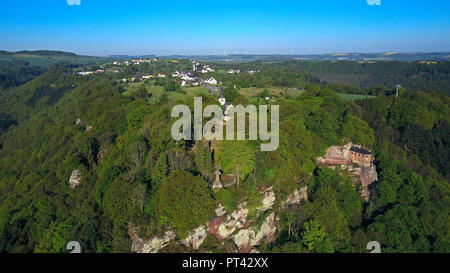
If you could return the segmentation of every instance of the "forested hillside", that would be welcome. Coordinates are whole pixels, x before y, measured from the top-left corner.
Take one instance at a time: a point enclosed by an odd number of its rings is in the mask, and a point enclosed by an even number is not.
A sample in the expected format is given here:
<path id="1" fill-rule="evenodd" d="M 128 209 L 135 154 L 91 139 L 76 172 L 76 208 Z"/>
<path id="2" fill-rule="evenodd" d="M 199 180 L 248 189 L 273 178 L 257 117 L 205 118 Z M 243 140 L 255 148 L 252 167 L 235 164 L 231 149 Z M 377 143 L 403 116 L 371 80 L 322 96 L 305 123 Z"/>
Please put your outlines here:
<path id="1" fill-rule="evenodd" d="M 286 62 L 257 73 L 231 76 L 219 71 L 230 66 L 218 67 L 216 76 L 226 85 L 225 95 L 232 103 L 280 105 L 280 146 L 275 152 L 260 152 L 260 141 L 220 141 L 214 153 L 207 141 L 173 141 L 170 131 L 175 119 L 170 117 L 172 106 L 182 103 L 193 109 L 193 96 L 203 96 L 203 106 L 217 103 L 218 94 L 193 87 L 180 87 L 178 80 L 168 77 L 135 83 L 123 82 L 120 77 L 132 74 L 132 67 L 118 76 L 104 74 L 82 77 L 74 74 L 72 65 L 55 67 L 29 81 L 0 93 L 0 252 L 66 252 L 67 241 L 79 241 L 85 252 L 131 252 L 130 227 L 137 226 L 140 237 L 148 239 L 170 230 L 175 232 L 177 240 L 185 238 L 191 230 L 212 219 L 220 203 L 228 213 L 237 209 L 245 201 L 252 226 L 260 226 L 262 217 L 258 211 L 264 196 L 263 191 L 272 187 L 276 200 L 269 212 L 275 213 L 278 227 L 274 241 L 257 246 L 259 252 L 365 252 L 368 241 L 379 241 L 384 252 L 450 252 L 449 199 L 449 137 L 450 107 L 449 98 L 441 93 L 403 90 L 398 99 L 393 95 L 382 94 L 375 98 L 357 101 L 345 100 L 338 96 L 332 86 L 320 82 L 296 63 Z M 317 158 L 324 155 L 330 146 L 346 144 L 351 141 L 373 150 L 379 179 L 370 186 L 371 199 L 366 202 L 359 194 L 359 185 L 354 184 L 348 171 L 317 166 Z M 221 243 L 209 234 L 197 252 L 227 252 L 236 250 L 228 239 Z M 234 176 L 238 183 L 217 191 L 210 189 L 219 166 L 226 175 Z M 308 198 L 297 205 L 287 207 L 282 204 L 293 192 L 306 186 Z M 149 73 L 161 73 L 180 68 L 181 63 L 171 64 L 162 59 Z M 173 243 L 161 250 L 166 252 L 195 251 Z M 447 75 L 443 80 L 448 81 L 447 63 L 438 64 L 436 77 Z M 79 185 L 70 188 L 69 181 L 76 169 L 80 174 Z M 250 88 L 261 88 L 266 93 L 247 94 Z M 331 63 L 323 63 L 324 69 L 335 69 Z M 244 64 L 243 70 L 258 65 L 254 64 Z M 399 64 L 401 72 L 410 69 Z M 446 87 L 438 81 L 437 87 Z M 134 73 L 144 73 L 137 68 Z"/>
<path id="2" fill-rule="evenodd" d="M 329 84 L 335 90 L 342 93 L 364 94 L 375 95 L 388 93 L 393 91 L 398 83 L 407 90 L 439 91 L 448 95 L 450 94 L 450 61 L 429 62 L 421 61 L 410 62 L 388 61 L 366 61 L 362 62 L 346 61 L 304 61 L 292 60 L 290 61 L 264 62 L 259 61 L 244 63 L 217 63 L 216 66 L 222 69 L 222 76 L 218 73 L 217 77 L 221 79 L 230 75 L 225 75 L 225 70 L 230 68 L 234 69 L 239 68 L 245 71 L 252 70 L 272 70 L 285 72 L 277 76 L 278 81 L 276 85 L 283 86 L 292 86 L 290 82 L 286 80 L 290 73 L 298 73 L 301 71 L 305 73 L 310 82 Z M 266 84 L 264 81 L 259 80 L 254 84 L 260 86 Z M 245 79 L 247 75 L 239 75 Z"/>
<path id="3" fill-rule="evenodd" d="M 298 68 L 304 69 L 310 72 L 315 76 L 326 82 L 352 86 L 357 89 L 365 89 L 376 86 L 384 87 L 388 89 L 394 88 L 397 84 L 401 84 L 404 88 L 428 91 L 440 91 L 450 96 L 450 61 L 430 62 L 398 62 L 394 61 L 382 62 L 355 62 L 343 61 L 329 62 L 295 62 L 291 64 Z"/>
<path id="4" fill-rule="evenodd" d="M 45 70 L 39 67 L 31 67 L 27 66 L 25 62 L 17 62 L 13 65 L 9 64 L 0 64 L 0 91 L 7 88 L 17 86 L 21 84 L 25 83 L 44 72 Z"/>
<path id="5" fill-rule="evenodd" d="M 38 51 L 24 51 L 14 52 L 0 51 L 0 92 L 4 89 L 17 86 L 27 82 L 43 73 L 48 69 L 56 65 L 69 65 L 75 67 L 80 65 L 97 64 L 104 61 L 100 58 L 83 56 L 78 56 L 73 53 L 57 51 L 51 51 L 42 50 Z"/>

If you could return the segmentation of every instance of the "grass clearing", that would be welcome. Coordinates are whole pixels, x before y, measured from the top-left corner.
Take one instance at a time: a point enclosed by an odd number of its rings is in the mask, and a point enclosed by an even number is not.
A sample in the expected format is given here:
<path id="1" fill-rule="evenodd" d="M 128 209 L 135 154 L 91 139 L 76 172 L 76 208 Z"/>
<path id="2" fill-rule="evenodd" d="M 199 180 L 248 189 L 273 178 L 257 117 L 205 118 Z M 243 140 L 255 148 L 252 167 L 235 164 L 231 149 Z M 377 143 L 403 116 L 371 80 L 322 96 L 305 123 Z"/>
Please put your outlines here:
<path id="1" fill-rule="evenodd" d="M 365 95 L 353 94 L 336 94 L 345 100 L 356 100 L 369 99 L 373 99 L 377 97 L 375 96 Z"/>
<path id="2" fill-rule="evenodd" d="M 252 87 L 250 88 L 242 88 L 239 90 L 240 94 L 241 94 L 250 98 L 252 98 L 257 97 L 262 91 L 267 90 L 271 96 L 278 96 L 282 95 L 289 96 L 294 98 L 303 94 L 304 90 L 299 90 L 295 88 L 287 88 L 277 87 L 261 88 Z"/>

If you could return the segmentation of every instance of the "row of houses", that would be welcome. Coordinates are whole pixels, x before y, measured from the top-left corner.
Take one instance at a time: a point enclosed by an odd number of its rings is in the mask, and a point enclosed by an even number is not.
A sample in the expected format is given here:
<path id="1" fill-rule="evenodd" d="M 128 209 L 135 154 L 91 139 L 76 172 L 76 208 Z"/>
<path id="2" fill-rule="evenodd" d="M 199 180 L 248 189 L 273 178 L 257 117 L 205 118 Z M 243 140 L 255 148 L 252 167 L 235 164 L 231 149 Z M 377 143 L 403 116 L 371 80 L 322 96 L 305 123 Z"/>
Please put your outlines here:
<path id="1" fill-rule="evenodd" d="M 229 74 L 240 74 L 241 72 L 241 70 L 237 69 L 230 69 L 226 72 Z"/>
<path id="2" fill-rule="evenodd" d="M 115 61 L 114 60 L 113 65 L 121 66 L 138 65 L 145 63 L 150 63 L 153 61 L 157 61 L 157 59 L 150 59 L 138 58 L 136 59 L 120 61 Z"/>
<path id="3" fill-rule="evenodd" d="M 166 78 L 166 75 L 164 74 L 159 73 L 158 75 L 147 74 L 139 76 L 136 76 L 129 79 L 125 78 L 121 79 L 122 83 L 123 82 L 131 81 L 132 82 L 144 80 L 156 78 Z"/>
<path id="4" fill-rule="evenodd" d="M 146 74 L 141 76 L 142 79 L 147 79 L 156 78 L 154 77 L 159 78 L 166 78 L 166 75 L 164 74 L 158 73 L 158 75 Z"/>
<path id="5" fill-rule="evenodd" d="M 76 73 L 78 75 L 85 76 L 93 74 L 101 74 L 105 73 L 105 70 L 101 69 L 99 69 L 95 71 L 80 71 Z"/>
<path id="6" fill-rule="evenodd" d="M 92 71 L 80 71 L 75 73 L 78 75 L 85 76 L 95 74 L 99 74 L 108 73 L 117 74 L 123 72 L 117 69 L 105 69 L 102 65 L 99 69 Z"/>
<path id="7" fill-rule="evenodd" d="M 181 85 L 182 87 L 187 86 L 198 86 L 208 84 L 212 85 L 216 85 L 218 84 L 217 80 L 213 77 L 204 80 L 199 77 L 196 77 L 193 73 L 189 72 L 180 71 L 176 71 L 172 73 L 172 77 L 175 78 L 180 78 L 182 81 Z"/>
<path id="8" fill-rule="evenodd" d="M 226 72 L 229 74 L 240 74 L 241 72 L 241 70 L 239 69 L 230 69 Z M 252 75 L 256 73 L 260 72 L 260 70 L 251 70 L 247 71 L 247 73 L 252 74 Z"/>
<path id="9" fill-rule="evenodd" d="M 210 77 L 210 78 L 204 80 L 198 77 L 194 77 L 196 78 L 186 78 L 182 80 L 181 85 L 182 87 L 189 86 L 193 86 L 210 85 L 217 85 L 218 83 L 218 82 L 214 77 Z"/>
<path id="10" fill-rule="evenodd" d="M 215 72 L 215 70 L 210 67 L 210 66 L 206 64 L 207 65 L 201 65 L 200 62 L 196 61 L 193 61 L 192 63 L 193 67 L 193 71 L 195 72 L 199 72 L 203 74 Z"/>

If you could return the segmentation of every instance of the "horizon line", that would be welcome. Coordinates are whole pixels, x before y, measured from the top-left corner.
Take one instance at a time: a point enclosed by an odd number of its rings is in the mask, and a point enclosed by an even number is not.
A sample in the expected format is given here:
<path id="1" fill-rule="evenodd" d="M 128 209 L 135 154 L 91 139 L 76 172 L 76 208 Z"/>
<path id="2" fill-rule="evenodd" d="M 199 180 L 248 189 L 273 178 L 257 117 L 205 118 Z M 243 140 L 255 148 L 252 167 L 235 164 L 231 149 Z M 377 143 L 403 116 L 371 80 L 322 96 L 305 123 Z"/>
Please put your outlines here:
<path id="1" fill-rule="evenodd" d="M 69 53 L 74 54 L 78 56 L 95 57 L 112 57 L 117 56 L 138 57 L 147 56 L 164 57 L 187 56 L 224 56 L 222 57 L 231 56 L 306 56 L 342 54 L 342 55 L 363 54 L 387 54 L 391 55 L 400 54 L 445 54 L 450 53 L 450 49 L 447 51 L 395 51 L 387 52 L 389 51 L 371 52 L 338 52 L 316 53 L 277 53 L 273 54 L 269 53 L 247 53 L 215 54 L 211 53 L 197 54 L 131 54 L 133 55 L 125 54 L 102 54 L 96 55 L 77 53 L 73 51 L 69 51 L 54 49 L 34 49 L 32 50 L 24 49 L 13 51 L 11 51 L 0 49 L 0 51 L 11 53 L 30 52 L 46 51 L 51 52 L 58 52 Z"/>

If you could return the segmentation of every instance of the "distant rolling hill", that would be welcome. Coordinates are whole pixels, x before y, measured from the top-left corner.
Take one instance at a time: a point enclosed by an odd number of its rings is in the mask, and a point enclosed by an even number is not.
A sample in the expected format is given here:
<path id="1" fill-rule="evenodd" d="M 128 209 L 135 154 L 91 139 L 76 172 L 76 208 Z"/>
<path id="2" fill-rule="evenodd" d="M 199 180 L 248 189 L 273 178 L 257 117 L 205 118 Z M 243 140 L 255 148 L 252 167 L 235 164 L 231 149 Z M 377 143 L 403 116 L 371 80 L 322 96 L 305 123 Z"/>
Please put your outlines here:
<path id="1" fill-rule="evenodd" d="M 222 55 L 206 55 L 188 56 L 182 55 L 164 56 L 167 58 L 182 59 L 196 59 L 208 61 L 231 62 L 269 61 L 297 60 L 312 61 L 353 61 L 364 62 L 387 61 L 450 61 L 450 52 L 428 53 L 396 53 L 393 52 L 389 53 L 341 53 L 327 54 L 305 55 L 252 55 L 244 54 Z"/>
<path id="2" fill-rule="evenodd" d="M 24 50 L 24 51 L 11 52 L 5 51 L 0 51 L 0 55 L 31 55 L 50 56 L 77 56 L 75 53 L 60 51 L 45 50 L 29 51 Z"/>
<path id="3" fill-rule="evenodd" d="M 79 56 L 74 53 L 59 51 L 41 50 L 36 51 L 18 51 L 16 52 L 0 51 L 0 65 L 6 65 L 10 64 L 21 63 L 27 66 L 34 66 L 47 68 L 59 64 L 67 64 L 90 65 L 100 63 L 106 60 L 103 58 L 87 56 Z"/>
<path id="4" fill-rule="evenodd" d="M 16 52 L 0 51 L 0 91 L 5 89 L 23 84 L 47 71 L 48 69 L 57 65 L 81 66 L 90 65 L 96 65 L 111 59 L 86 56 L 79 56 L 73 53 L 58 51 L 38 50 L 40 51 L 20 51 Z"/>

